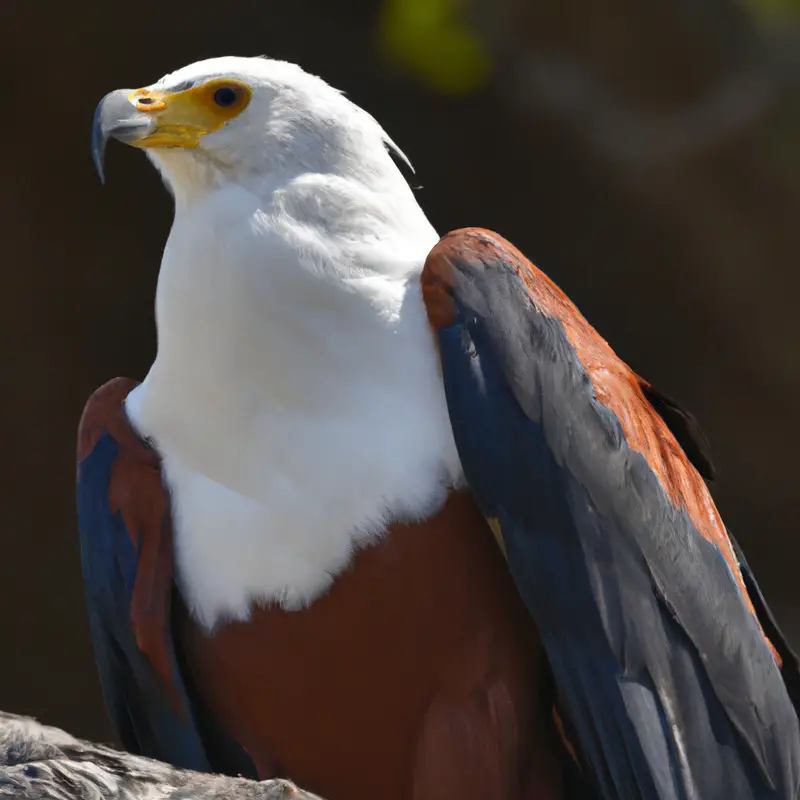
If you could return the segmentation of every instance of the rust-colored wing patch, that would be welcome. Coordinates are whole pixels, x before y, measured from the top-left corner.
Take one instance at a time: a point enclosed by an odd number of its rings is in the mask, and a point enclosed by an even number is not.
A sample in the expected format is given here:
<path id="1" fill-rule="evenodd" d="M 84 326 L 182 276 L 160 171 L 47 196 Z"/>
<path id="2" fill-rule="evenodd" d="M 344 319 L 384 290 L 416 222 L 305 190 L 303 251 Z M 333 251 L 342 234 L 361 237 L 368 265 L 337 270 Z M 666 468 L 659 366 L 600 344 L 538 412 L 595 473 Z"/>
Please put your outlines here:
<path id="1" fill-rule="evenodd" d="M 478 228 L 465 228 L 448 233 L 431 251 L 422 274 L 422 291 L 431 324 L 437 329 L 451 325 L 457 316 L 449 290 L 455 281 L 452 263 L 472 256 L 486 267 L 494 262 L 510 265 L 524 282 L 532 302 L 543 314 L 559 321 L 592 383 L 596 399 L 617 415 L 630 447 L 643 455 L 675 506 L 685 509 L 697 531 L 717 548 L 728 564 L 749 609 L 756 616 L 737 561 L 722 520 L 702 477 L 692 464 L 667 423 L 648 400 L 644 389 L 648 387 L 616 354 L 556 284 L 526 258 L 517 248 L 497 234 Z M 770 646 L 779 664 L 781 660 L 770 641 Z"/>
<path id="2" fill-rule="evenodd" d="M 87 402 L 79 425 L 77 455 L 79 464 L 89 457 L 102 437 L 106 434 L 117 443 L 117 451 L 110 469 L 108 488 L 109 507 L 112 514 L 120 514 L 132 546 L 139 552 L 131 603 L 130 622 L 139 649 L 146 656 L 168 692 L 176 711 L 185 711 L 176 684 L 169 648 L 169 606 L 173 574 L 172 529 L 168 495 L 163 486 L 158 454 L 139 438 L 127 419 L 124 403 L 129 392 L 138 385 L 135 381 L 119 377 L 100 387 Z"/>

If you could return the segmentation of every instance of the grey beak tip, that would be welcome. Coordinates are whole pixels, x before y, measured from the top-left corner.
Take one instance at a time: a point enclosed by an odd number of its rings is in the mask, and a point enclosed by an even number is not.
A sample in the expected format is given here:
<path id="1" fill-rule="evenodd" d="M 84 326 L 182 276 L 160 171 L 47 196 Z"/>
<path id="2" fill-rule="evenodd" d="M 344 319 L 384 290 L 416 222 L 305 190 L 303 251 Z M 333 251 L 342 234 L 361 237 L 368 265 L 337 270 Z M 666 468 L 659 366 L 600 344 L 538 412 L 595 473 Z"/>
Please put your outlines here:
<path id="1" fill-rule="evenodd" d="M 101 185 L 105 186 L 104 159 L 101 151 L 92 147 L 92 159 Z"/>
<path id="2" fill-rule="evenodd" d="M 111 92 L 101 99 L 94 112 L 91 135 L 91 148 L 93 162 L 101 183 L 105 185 L 104 160 L 106 147 L 109 139 L 114 138 L 124 142 L 135 141 L 150 132 L 155 126 L 154 120 L 140 112 L 127 100 L 131 90 L 124 89 Z"/>
<path id="3" fill-rule="evenodd" d="M 108 139 L 108 127 L 104 112 L 106 107 L 106 102 L 110 94 L 102 98 L 96 107 L 93 115 L 91 135 L 91 147 L 92 159 L 99 178 L 102 185 L 105 185 L 104 162 L 105 150 Z"/>
<path id="4" fill-rule="evenodd" d="M 100 181 L 101 185 L 105 185 L 104 161 L 104 153 L 106 141 L 103 137 L 98 135 L 96 127 L 92 132 L 92 159 L 98 176 Z"/>

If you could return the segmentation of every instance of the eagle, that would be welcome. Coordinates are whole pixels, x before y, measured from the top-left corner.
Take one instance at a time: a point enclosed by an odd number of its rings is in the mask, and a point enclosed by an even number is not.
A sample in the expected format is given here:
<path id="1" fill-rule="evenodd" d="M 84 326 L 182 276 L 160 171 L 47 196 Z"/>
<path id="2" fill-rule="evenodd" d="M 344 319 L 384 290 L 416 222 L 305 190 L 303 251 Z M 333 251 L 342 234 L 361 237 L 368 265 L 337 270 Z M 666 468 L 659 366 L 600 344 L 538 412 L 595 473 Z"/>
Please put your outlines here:
<path id="1" fill-rule="evenodd" d="M 125 748 L 188 769 L 260 778 L 285 777 L 330 800 L 757 800 L 800 796 L 799 666 L 706 487 L 714 472 L 707 441 L 693 416 L 630 369 L 551 280 L 499 233 L 468 227 L 438 236 L 400 169 L 407 158 L 372 116 L 322 80 L 294 64 L 263 58 L 220 57 L 191 64 L 142 89 L 112 91 L 98 103 L 91 146 L 100 176 L 109 139 L 144 149 L 174 198 L 174 219 L 163 253 L 156 293 L 157 355 L 142 383 L 119 377 L 99 388 L 86 403 L 78 432 L 77 497 L 83 572 L 92 638 L 107 707 Z"/>

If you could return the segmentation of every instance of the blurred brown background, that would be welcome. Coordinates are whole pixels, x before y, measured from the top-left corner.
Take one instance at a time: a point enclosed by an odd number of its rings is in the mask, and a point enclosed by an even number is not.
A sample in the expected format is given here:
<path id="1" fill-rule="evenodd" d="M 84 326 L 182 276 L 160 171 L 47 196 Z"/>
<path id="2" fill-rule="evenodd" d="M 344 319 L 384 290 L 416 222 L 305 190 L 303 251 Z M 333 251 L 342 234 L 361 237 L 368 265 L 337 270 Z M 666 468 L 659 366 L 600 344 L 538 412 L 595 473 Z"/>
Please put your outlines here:
<path id="1" fill-rule="evenodd" d="M 323 76 L 375 115 L 414 162 L 419 200 L 440 232 L 466 225 L 490 226 L 508 237 L 554 277 L 633 368 L 697 413 L 712 442 L 721 475 L 713 490 L 728 524 L 742 543 L 769 599 L 796 644 L 800 643 L 796 463 L 800 434 L 797 414 L 800 275 L 800 0 L 473 0 L 315 0 L 121 3 L 0 0 L 0 164 L 0 290 L 4 383 L 0 404 L 5 445 L 0 564 L 0 709 L 34 714 L 86 737 L 109 737 L 91 654 L 83 603 L 73 497 L 75 430 L 83 403 L 94 388 L 115 375 L 143 378 L 154 352 L 153 295 L 160 255 L 171 220 L 170 200 L 141 153 L 112 145 L 107 163 L 108 187 L 101 188 L 90 162 L 88 133 L 94 104 L 111 88 L 143 85 L 190 61 L 227 53 L 288 58 Z"/>

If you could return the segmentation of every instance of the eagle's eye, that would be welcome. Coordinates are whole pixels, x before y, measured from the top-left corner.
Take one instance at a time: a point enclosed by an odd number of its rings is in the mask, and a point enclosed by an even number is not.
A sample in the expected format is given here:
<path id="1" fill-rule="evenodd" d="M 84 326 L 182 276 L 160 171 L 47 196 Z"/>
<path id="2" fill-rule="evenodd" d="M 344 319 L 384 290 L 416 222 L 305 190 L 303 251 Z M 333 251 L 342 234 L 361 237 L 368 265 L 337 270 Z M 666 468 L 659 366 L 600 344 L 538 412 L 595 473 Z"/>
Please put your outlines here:
<path id="1" fill-rule="evenodd" d="M 226 108 L 233 106 L 236 103 L 240 96 L 240 92 L 238 89 L 231 86 L 222 86 L 215 91 L 213 97 L 216 104 L 221 107 Z"/>
<path id="2" fill-rule="evenodd" d="M 196 95 L 197 101 L 218 125 L 222 124 L 238 116 L 249 104 L 252 94 L 252 90 L 246 83 L 230 78 L 223 78 L 209 81 L 196 88 L 189 90 L 187 94 Z"/>

